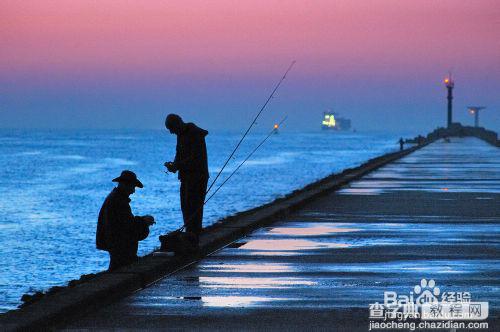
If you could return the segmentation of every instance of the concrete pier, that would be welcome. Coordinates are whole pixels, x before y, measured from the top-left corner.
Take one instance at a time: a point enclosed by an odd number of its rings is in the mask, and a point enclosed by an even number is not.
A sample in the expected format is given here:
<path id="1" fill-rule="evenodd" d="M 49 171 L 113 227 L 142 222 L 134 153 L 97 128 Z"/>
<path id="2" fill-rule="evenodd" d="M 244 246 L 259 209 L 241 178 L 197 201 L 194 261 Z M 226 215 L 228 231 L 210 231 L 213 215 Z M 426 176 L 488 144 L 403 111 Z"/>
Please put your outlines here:
<path id="1" fill-rule="evenodd" d="M 373 172 L 337 191 L 313 200 L 293 213 L 234 242 L 199 262 L 183 269 L 115 303 L 104 307 L 60 328 L 65 329 L 195 329 L 199 330 L 230 329 L 246 330 L 261 329 L 314 330 L 318 329 L 358 331 L 368 331 L 369 304 L 383 301 L 384 290 L 407 295 L 424 279 L 433 279 L 441 292 L 469 292 L 473 301 L 489 302 L 490 330 L 497 330 L 500 301 L 500 228 L 500 149 L 474 138 L 452 138 L 450 143 L 438 141 Z"/>

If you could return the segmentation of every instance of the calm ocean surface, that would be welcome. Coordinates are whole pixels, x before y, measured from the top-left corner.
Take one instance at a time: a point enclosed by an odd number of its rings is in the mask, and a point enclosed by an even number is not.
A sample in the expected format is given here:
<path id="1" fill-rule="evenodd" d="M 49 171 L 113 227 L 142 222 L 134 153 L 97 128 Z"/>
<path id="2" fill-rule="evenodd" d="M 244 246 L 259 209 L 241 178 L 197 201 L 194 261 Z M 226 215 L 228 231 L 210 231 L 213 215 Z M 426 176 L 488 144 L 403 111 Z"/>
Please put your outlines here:
<path id="1" fill-rule="evenodd" d="M 173 159 L 176 138 L 165 131 L 38 131 L 0 130 L 0 258 L 2 265 L 0 272 L 0 312 L 16 308 L 23 293 L 46 289 L 55 285 L 62 285 L 82 274 L 102 271 L 108 267 L 108 254 L 95 249 L 95 229 L 99 208 L 114 184 L 110 181 L 124 169 L 134 170 L 145 186 L 132 196 L 132 208 L 135 214 L 153 214 L 158 222 L 152 227 L 150 237 L 140 243 L 139 251 L 142 256 L 159 245 L 158 235 L 179 227 L 182 222 L 178 196 L 179 184 L 176 175 L 163 173 L 163 163 Z M 318 132 L 314 133 L 282 133 L 273 135 L 205 207 L 204 225 L 210 224 L 225 216 L 263 204 L 332 173 L 358 165 L 375 156 L 398 149 L 399 134 L 351 133 Z M 242 134 L 212 133 L 207 138 L 210 174 L 213 179 Z M 219 180 L 224 179 L 267 134 L 250 134 Z"/>

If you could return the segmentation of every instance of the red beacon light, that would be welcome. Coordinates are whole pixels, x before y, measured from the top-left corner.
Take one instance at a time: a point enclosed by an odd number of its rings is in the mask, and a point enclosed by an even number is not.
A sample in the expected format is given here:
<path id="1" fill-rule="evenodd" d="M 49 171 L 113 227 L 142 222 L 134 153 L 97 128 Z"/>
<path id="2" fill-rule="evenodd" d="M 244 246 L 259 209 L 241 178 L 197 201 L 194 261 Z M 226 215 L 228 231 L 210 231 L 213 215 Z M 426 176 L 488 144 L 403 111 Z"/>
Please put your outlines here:
<path id="1" fill-rule="evenodd" d="M 450 72 L 449 76 L 444 79 L 444 84 L 445 82 L 446 87 L 452 87 L 450 88 L 454 87 L 454 83 L 451 77 L 451 73 Z"/>

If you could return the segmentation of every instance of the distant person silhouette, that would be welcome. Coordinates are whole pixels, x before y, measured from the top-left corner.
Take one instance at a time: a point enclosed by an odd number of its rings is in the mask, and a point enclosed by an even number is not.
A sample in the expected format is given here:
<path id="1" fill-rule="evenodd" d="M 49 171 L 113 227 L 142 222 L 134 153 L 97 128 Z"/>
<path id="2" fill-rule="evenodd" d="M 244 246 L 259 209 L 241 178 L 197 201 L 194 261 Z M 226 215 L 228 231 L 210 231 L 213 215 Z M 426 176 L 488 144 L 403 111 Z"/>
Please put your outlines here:
<path id="1" fill-rule="evenodd" d="M 112 180 L 114 182 L 118 182 L 118 186 L 112 190 L 105 200 L 99 213 L 96 235 L 96 245 L 97 249 L 108 251 L 110 256 L 109 272 L 137 261 L 138 242 L 146 238 L 149 233 L 149 226 L 154 224 L 154 218 L 148 215 L 144 216 L 133 216 L 131 209 L 129 196 L 135 192 L 135 187 L 143 188 L 143 184 L 138 180 L 136 175 L 133 171 L 124 170 L 119 177 Z"/>
<path id="2" fill-rule="evenodd" d="M 192 123 L 185 123 L 179 115 L 173 114 L 169 114 L 166 118 L 165 125 L 169 132 L 177 136 L 176 154 L 173 162 L 166 162 L 165 165 L 169 171 L 174 173 L 178 171 L 178 178 L 181 182 L 180 189 L 180 200 L 184 223 L 187 232 L 192 233 L 195 237 L 196 244 L 199 244 L 199 236 L 202 230 L 203 208 L 207 187 L 208 178 L 209 178 L 206 146 L 205 137 L 209 132 L 198 127 Z"/>
<path id="3" fill-rule="evenodd" d="M 400 146 L 400 151 L 403 151 L 404 147 L 404 142 L 403 138 L 400 138 L 399 142 Z"/>

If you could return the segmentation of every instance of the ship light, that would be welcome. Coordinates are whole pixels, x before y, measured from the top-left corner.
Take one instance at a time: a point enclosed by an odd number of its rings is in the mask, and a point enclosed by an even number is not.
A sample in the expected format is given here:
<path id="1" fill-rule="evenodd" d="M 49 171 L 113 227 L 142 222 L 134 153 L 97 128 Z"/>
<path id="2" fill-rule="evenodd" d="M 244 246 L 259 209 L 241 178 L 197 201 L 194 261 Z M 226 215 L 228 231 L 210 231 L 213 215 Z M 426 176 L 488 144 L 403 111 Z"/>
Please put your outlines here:
<path id="1" fill-rule="evenodd" d="M 326 116 L 325 114 L 325 118 L 322 123 L 324 126 L 331 127 L 335 127 L 336 123 L 335 119 L 333 114 L 329 115 L 328 113 Z"/>

